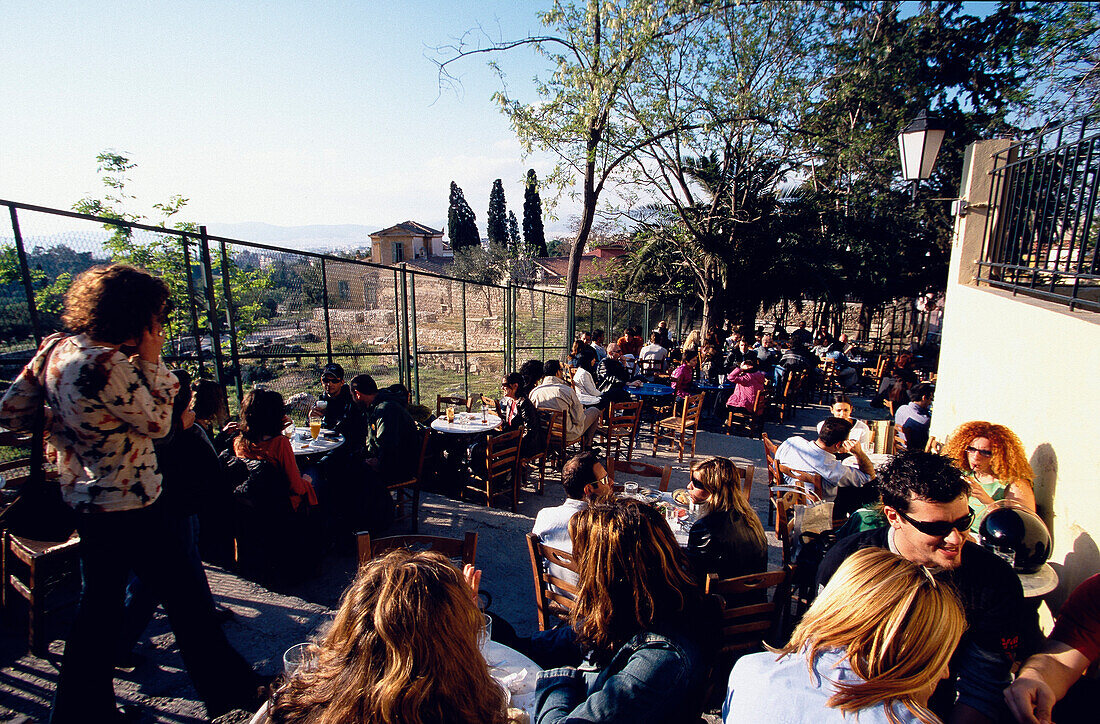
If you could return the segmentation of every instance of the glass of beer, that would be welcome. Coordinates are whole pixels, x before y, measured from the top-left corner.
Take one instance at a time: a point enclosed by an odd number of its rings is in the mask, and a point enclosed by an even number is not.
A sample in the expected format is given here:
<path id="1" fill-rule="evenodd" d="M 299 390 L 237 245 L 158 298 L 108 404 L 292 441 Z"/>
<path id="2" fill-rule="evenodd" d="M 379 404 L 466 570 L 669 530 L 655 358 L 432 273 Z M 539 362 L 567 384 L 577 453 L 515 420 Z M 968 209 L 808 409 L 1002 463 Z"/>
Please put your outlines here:
<path id="1" fill-rule="evenodd" d="M 322 422 L 321 418 L 314 417 L 309 419 L 309 427 L 310 435 L 313 440 L 317 439 L 320 433 Z"/>
<path id="2" fill-rule="evenodd" d="M 453 423 L 455 416 L 455 411 L 453 406 L 448 406 L 446 410 L 447 419 L 448 423 Z"/>

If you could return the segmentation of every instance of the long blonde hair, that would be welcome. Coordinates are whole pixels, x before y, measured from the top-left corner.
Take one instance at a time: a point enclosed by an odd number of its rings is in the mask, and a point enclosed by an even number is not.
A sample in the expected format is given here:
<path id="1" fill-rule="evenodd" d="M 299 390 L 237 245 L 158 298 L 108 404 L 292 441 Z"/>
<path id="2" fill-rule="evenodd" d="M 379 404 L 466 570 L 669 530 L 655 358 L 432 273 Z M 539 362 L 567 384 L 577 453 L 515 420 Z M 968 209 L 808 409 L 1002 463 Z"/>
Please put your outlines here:
<path id="1" fill-rule="evenodd" d="M 990 440 L 992 455 L 990 459 L 992 471 L 996 478 L 1007 483 L 1016 483 L 1023 482 L 1030 486 L 1034 478 L 1034 474 L 1020 440 L 1010 429 L 1005 426 L 984 421 L 971 421 L 962 424 L 954 430 L 941 453 L 952 460 L 959 469 L 965 472 L 972 472 L 970 467 L 966 449 L 975 438 L 983 437 Z"/>
<path id="2" fill-rule="evenodd" d="M 701 593 L 689 573 L 687 560 L 663 517 L 653 507 L 634 501 L 611 500 L 590 505 L 572 516 L 569 527 L 579 577 L 578 594 L 571 618 L 580 643 L 591 651 L 595 662 L 605 664 L 623 644 L 635 635 L 670 617 L 688 615 L 701 604 Z"/>
<path id="3" fill-rule="evenodd" d="M 766 547 L 766 540 L 764 530 L 759 518 L 746 499 L 741 489 L 741 477 L 739 469 L 730 459 L 715 456 L 693 463 L 690 469 L 694 485 L 707 493 L 706 503 L 712 511 L 736 511 L 745 520 L 761 547 Z M 695 480 L 695 474 L 699 474 L 699 480 Z"/>
<path id="4" fill-rule="evenodd" d="M 329 724 L 358 721 L 380 724 L 476 723 L 487 722 L 497 724 L 507 721 L 505 692 L 491 678 L 479 652 L 477 638 L 483 621 L 462 576 L 444 556 L 435 552 L 414 553 L 400 548 L 364 565 L 343 596 L 334 622 L 314 650 L 317 666 L 296 673 L 274 696 L 271 721 Z"/>
<path id="5" fill-rule="evenodd" d="M 932 690 L 949 661 L 967 625 L 963 610 L 954 593 L 939 584 L 925 569 L 881 548 L 868 548 L 849 555 L 803 617 L 786 647 L 776 652 L 784 654 L 804 651 L 810 665 L 821 650 L 840 649 L 861 682 L 836 682 L 836 692 L 828 699 L 828 705 L 847 713 L 882 704 L 892 724 L 900 724 L 892 706 L 899 702 L 925 724 L 934 724 L 940 720 L 917 700 Z"/>

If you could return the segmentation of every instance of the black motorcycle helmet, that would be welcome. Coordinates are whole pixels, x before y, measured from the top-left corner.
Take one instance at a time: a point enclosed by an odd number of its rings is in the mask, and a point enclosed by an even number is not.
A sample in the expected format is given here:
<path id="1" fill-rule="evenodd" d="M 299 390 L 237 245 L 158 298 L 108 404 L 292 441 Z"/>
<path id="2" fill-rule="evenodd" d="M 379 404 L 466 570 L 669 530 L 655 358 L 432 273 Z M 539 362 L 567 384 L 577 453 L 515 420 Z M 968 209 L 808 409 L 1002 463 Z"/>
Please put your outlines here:
<path id="1" fill-rule="evenodd" d="M 1036 514 L 1016 503 L 1009 501 L 997 501 L 987 506 L 980 514 L 979 533 L 980 543 L 1010 562 L 1015 570 L 1022 573 L 1035 573 L 1048 560 L 1052 549 L 1052 540 L 1046 525 Z"/>

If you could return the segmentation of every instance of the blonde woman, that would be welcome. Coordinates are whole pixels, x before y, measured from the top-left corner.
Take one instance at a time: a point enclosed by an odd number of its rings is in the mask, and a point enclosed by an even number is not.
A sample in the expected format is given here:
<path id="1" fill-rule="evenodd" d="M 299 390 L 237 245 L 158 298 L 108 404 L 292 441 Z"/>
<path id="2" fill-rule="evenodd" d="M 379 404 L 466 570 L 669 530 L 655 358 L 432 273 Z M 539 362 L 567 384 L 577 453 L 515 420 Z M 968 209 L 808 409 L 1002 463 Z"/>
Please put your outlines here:
<path id="1" fill-rule="evenodd" d="M 693 501 L 704 506 L 705 514 L 691 526 L 686 553 L 696 574 L 701 578 L 712 572 L 723 578 L 763 572 L 767 565 L 767 546 L 762 524 L 741 491 L 741 476 L 735 464 L 727 458 L 711 457 L 691 465 L 688 491 Z"/>
<path id="2" fill-rule="evenodd" d="M 971 529 L 977 533 L 981 513 L 986 505 L 1006 499 L 1020 504 L 1035 513 L 1036 506 L 1033 484 L 1033 472 L 1019 438 L 1007 427 L 984 421 L 972 421 L 960 425 L 951 435 L 942 452 L 961 470 L 969 486 L 969 505 L 976 515 Z"/>
<path id="3" fill-rule="evenodd" d="M 933 579 L 927 570 L 881 548 L 867 548 L 854 553 L 842 565 L 812 605 L 783 649 L 742 657 L 732 669 L 723 716 L 726 724 L 762 722 L 892 724 L 935 724 L 942 721 L 928 709 L 927 701 L 940 680 L 946 676 L 950 659 L 966 627 L 964 611 L 953 593 Z"/>
<path id="4" fill-rule="evenodd" d="M 275 694 L 266 720 L 280 724 L 294 722 L 371 722 L 375 724 L 490 724 L 508 722 L 505 692 L 491 677 L 478 649 L 478 635 L 484 622 L 462 574 L 440 553 L 397 550 L 364 565 L 344 595 L 332 626 L 313 651 L 315 665 L 295 673 Z"/>

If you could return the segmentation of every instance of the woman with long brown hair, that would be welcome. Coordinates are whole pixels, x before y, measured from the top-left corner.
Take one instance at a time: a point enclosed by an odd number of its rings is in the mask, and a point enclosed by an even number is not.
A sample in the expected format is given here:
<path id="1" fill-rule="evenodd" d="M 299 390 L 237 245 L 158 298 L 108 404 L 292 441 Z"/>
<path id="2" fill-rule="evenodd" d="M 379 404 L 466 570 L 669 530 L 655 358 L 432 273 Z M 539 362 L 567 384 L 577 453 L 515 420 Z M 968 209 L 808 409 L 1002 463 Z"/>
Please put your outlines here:
<path id="1" fill-rule="evenodd" d="M 282 396 L 276 391 L 257 388 L 246 393 L 241 406 L 239 434 L 233 443 L 234 456 L 245 459 L 265 460 L 273 464 L 285 474 L 290 484 L 291 505 L 297 510 L 304 499 L 310 505 L 317 505 L 318 501 L 310 476 L 301 474 L 296 461 L 291 443 L 281 432 L 286 422 L 285 408 Z"/>
<path id="2" fill-rule="evenodd" d="M 345 593 L 330 629 L 311 650 L 311 664 L 301 668 L 275 693 L 268 718 L 277 724 L 325 722 L 369 722 L 377 724 L 500 724 L 507 721 L 507 700 L 503 689 L 491 678 L 477 645 L 484 620 L 461 573 L 441 554 L 398 549 L 364 565 Z"/>
<path id="3" fill-rule="evenodd" d="M 882 548 L 867 548 L 854 553 L 843 563 L 798 624 L 787 646 L 777 651 L 743 656 L 732 669 L 723 716 L 726 724 L 781 722 L 811 724 L 853 721 L 868 724 L 935 724 L 941 720 L 926 707 L 929 696 L 947 672 L 948 663 L 967 625 L 962 607 L 952 591 L 938 584 L 927 570 Z"/>
<path id="4" fill-rule="evenodd" d="M 687 570 L 687 563 L 663 517 L 652 507 L 632 500 L 593 504 L 572 516 L 569 527 L 579 578 L 576 606 L 571 614 L 571 625 L 586 660 L 580 668 L 564 667 L 540 672 L 536 687 L 536 721 L 540 724 L 569 721 L 617 721 L 666 723 L 698 721 L 702 700 L 702 691 L 716 629 L 704 607 L 700 591 Z"/>
<path id="5" fill-rule="evenodd" d="M 960 469 L 969 486 L 969 505 L 978 514 L 988 505 L 1001 500 L 1010 500 L 1035 513 L 1036 507 L 1033 480 L 1034 474 L 1018 437 L 1007 427 L 985 421 L 971 421 L 962 424 L 952 433 L 942 453 Z M 976 514 L 971 529 L 976 532 L 980 523 L 980 516 Z"/>
<path id="6" fill-rule="evenodd" d="M 741 490 L 741 475 L 735 464 L 727 458 L 711 457 L 694 463 L 691 467 L 688 490 L 693 502 L 704 506 L 705 514 L 693 524 L 689 532 L 686 554 L 700 579 L 708 573 L 716 573 L 721 579 L 765 571 L 767 564 L 767 546 L 762 524 Z"/>

